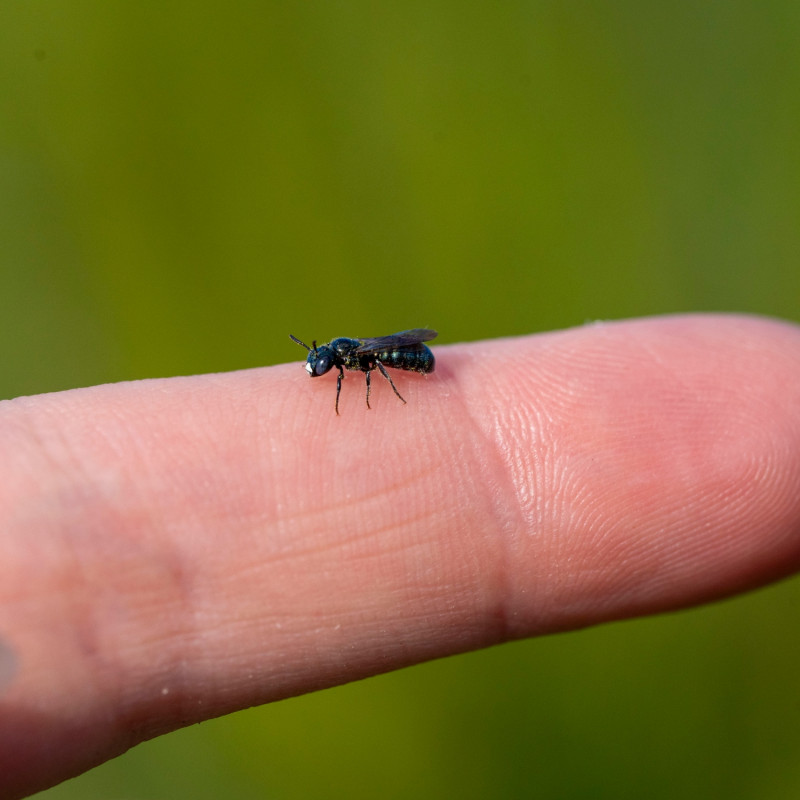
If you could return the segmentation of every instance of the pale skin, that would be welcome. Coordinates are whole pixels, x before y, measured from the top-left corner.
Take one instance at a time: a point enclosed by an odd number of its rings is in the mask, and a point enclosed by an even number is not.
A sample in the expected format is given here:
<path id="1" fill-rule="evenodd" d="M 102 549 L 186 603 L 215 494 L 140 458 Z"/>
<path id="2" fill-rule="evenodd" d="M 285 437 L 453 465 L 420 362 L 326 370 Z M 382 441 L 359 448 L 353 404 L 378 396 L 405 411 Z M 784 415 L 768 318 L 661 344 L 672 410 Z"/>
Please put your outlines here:
<path id="1" fill-rule="evenodd" d="M 434 348 L 438 367 L 432 376 L 392 373 L 408 405 L 400 403 L 383 380 L 373 385 L 372 410 L 365 408 L 363 374 L 347 373 L 336 418 L 334 378 L 309 381 L 302 361 L 251 371 L 110 385 L 0 402 L 0 796 L 18 797 L 43 789 L 117 755 L 142 740 L 221 714 L 439 657 L 515 639 L 699 604 L 774 581 L 800 567 L 800 327 L 768 319 L 699 315 L 591 325 L 558 333 Z"/>

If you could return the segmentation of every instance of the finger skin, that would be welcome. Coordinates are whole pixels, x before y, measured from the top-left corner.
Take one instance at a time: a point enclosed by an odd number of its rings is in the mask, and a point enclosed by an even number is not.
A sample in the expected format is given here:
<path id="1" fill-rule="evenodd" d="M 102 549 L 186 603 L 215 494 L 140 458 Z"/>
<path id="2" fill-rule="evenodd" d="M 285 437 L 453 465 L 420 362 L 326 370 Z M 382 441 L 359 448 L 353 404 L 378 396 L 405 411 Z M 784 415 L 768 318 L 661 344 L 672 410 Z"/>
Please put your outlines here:
<path id="1" fill-rule="evenodd" d="M 0 523 L 0 794 L 12 798 L 52 785 L 157 734 L 229 711 L 497 642 L 691 605 L 754 587 L 797 570 L 800 554 L 800 329 L 762 318 L 705 315 L 598 324 L 551 334 L 436 348 L 437 370 L 432 376 L 392 373 L 406 406 L 377 377 L 367 411 L 362 374 L 347 373 L 336 417 L 333 380 L 310 380 L 300 363 L 234 373 L 109 385 L 0 403 Z"/>

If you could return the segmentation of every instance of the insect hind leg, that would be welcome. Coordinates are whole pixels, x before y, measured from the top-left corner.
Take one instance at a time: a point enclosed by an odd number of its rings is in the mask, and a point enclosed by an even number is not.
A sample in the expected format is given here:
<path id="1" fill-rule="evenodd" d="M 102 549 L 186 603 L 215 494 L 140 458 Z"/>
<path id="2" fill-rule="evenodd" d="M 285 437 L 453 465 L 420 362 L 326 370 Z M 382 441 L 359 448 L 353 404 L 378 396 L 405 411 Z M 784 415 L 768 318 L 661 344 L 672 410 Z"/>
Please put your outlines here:
<path id="1" fill-rule="evenodd" d="M 377 360 L 376 365 L 377 367 L 390 384 L 394 392 L 399 399 L 405 404 L 407 404 L 405 400 L 396 388 L 390 376 L 381 362 Z M 369 377 L 368 379 L 368 389 L 369 387 Z"/>
<path id="2" fill-rule="evenodd" d="M 337 389 L 335 405 L 335 410 L 337 415 L 339 415 L 338 406 L 342 382 L 344 375 L 342 367 L 338 367 L 339 371 L 339 375 L 337 377 Z"/>

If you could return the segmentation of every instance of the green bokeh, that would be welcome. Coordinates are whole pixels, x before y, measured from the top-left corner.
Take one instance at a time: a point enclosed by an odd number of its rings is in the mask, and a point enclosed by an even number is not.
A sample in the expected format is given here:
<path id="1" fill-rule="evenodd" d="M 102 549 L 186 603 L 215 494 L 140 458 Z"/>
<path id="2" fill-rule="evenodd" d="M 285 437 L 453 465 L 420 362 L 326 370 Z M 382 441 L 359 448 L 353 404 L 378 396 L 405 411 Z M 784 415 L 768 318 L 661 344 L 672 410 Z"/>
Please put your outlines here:
<path id="1" fill-rule="evenodd" d="M 436 326 L 445 342 L 568 327 L 588 320 L 690 310 L 741 310 L 799 319 L 800 271 L 800 6 L 795 2 L 462 2 L 124 3 L 112 0 L 4 0 L 0 14 L 0 398 L 124 379 L 214 371 L 303 359 L 287 332 L 305 339 L 376 334 L 414 326 Z M 799 582 L 791 582 L 704 610 L 516 644 L 446 660 L 213 721 L 145 744 L 112 762 L 40 796 L 49 798 L 302 797 L 794 798 L 800 796 Z"/>

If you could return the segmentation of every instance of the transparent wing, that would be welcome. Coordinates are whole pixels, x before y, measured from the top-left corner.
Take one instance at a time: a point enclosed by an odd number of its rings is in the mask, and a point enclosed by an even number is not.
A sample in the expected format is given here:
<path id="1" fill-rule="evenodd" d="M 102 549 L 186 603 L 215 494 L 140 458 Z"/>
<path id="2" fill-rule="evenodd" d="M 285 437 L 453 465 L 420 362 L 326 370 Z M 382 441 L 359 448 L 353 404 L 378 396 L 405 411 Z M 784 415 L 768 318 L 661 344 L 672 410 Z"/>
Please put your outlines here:
<path id="1" fill-rule="evenodd" d="M 363 355 L 384 350 L 388 348 L 399 349 L 409 348 L 414 349 L 422 343 L 436 338 L 437 331 L 429 329 L 412 329 L 381 337 L 358 339 L 360 343 L 354 353 Z"/>

